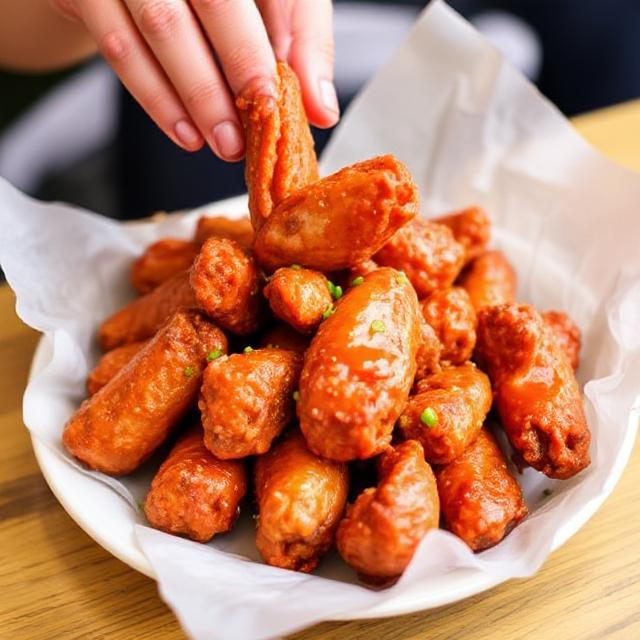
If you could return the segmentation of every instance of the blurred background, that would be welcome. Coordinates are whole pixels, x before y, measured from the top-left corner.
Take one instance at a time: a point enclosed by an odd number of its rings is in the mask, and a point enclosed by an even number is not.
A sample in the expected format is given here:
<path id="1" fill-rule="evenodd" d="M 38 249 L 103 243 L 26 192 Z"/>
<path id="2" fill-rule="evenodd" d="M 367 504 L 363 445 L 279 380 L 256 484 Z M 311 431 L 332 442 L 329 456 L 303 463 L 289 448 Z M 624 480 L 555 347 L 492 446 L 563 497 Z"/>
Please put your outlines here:
<path id="1" fill-rule="evenodd" d="M 0 174 L 21 190 L 44 200 L 64 200 L 116 218 L 139 218 L 159 210 L 170 211 L 193 207 L 244 191 L 242 163 L 231 165 L 217 160 L 207 149 L 191 155 L 172 145 L 124 91 L 106 64 L 96 58 L 77 68 L 43 76 L 25 76 L 0 70 Z M 640 96 L 640 2 L 636 0 L 450 0 L 450 4 L 472 22 L 568 116 Z M 336 81 L 342 108 L 402 41 L 426 0 L 345 2 L 335 1 Z M 315 131 L 317 147 L 321 150 L 332 131 Z"/>

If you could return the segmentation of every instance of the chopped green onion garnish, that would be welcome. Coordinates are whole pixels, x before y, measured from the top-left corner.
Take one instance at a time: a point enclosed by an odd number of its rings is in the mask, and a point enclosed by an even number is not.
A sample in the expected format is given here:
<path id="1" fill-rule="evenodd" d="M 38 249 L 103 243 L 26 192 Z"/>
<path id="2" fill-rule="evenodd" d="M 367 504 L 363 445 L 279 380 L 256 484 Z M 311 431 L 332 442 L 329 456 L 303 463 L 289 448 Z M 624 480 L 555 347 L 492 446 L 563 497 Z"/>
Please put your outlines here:
<path id="1" fill-rule="evenodd" d="M 398 276 L 396 276 L 396 280 L 397 284 L 401 285 L 410 283 L 405 273 L 404 272 L 400 272 Z"/>
<path id="2" fill-rule="evenodd" d="M 436 413 L 434 409 L 430 407 L 426 407 L 420 416 L 420 421 L 428 427 L 431 428 L 435 426 L 438 422 L 438 418 Z"/>
<path id="3" fill-rule="evenodd" d="M 379 320 L 375 320 L 371 323 L 370 328 L 371 333 L 383 333 L 387 330 L 383 321 L 378 319 Z"/>
<path id="4" fill-rule="evenodd" d="M 355 278 L 354 278 L 351 283 L 351 286 L 357 286 L 363 283 L 364 282 L 364 278 L 363 276 L 359 276 Z"/>
<path id="5" fill-rule="evenodd" d="M 255 350 L 250 346 L 246 346 L 243 351 L 246 354 L 253 352 Z"/>
<path id="6" fill-rule="evenodd" d="M 188 366 L 184 368 L 183 373 L 185 377 L 189 378 L 193 376 L 194 372 L 194 368 L 192 366 Z"/>
<path id="7" fill-rule="evenodd" d="M 329 307 L 323 312 L 322 317 L 325 321 L 327 319 L 335 313 L 335 307 L 332 305 Z"/>
<path id="8" fill-rule="evenodd" d="M 551 496 L 553 492 L 551 489 L 547 488 L 543 490 L 542 494 L 544 498 Z"/>
<path id="9" fill-rule="evenodd" d="M 291 269 L 298 270 L 302 269 L 302 266 L 299 264 L 294 264 L 290 265 L 290 267 Z"/>
<path id="10" fill-rule="evenodd" d="M 329 280 L 327 280 L 327 286 L 330 293 L 335 300 L 339 299 L 343 295 L 343 291 L 341 286 L 335 285 Z"/>
<path id="11" fill-rule="evenodd" d="M 297 390 L 293 392 L 293 398 L 295 402 L 298 402 L 299 398 L 299 391 Z"/>
<path id="12" fill-rule="evenodd" d="M 219 349 L 215 349 L 207 354 L 207 361 L 210 362 L 222 356 L 222 351 Z"/>

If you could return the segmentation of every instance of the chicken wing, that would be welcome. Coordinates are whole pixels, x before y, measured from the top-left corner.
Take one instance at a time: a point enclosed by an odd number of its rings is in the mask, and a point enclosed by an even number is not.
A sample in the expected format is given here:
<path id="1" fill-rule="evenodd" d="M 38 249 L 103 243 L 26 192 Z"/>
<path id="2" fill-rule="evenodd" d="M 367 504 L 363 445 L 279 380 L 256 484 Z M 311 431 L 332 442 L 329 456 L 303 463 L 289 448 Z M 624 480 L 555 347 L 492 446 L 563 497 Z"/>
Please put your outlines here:
<path id="1" fill-rule="evenodd" d="M 437 290 L 421 301 L 421 310 L 426 321 L 435 331 L 442 346 L 441 359 L 452 364 L 462 364 L 471 357 L 476 341 L 476 333 L 477 317 L 468 295 L 465 290 L 459 287 L 452 287 Z"/>
<path id="2" fill-rule="evenodd" d="M 289 423 L 294 413 L 293 393 L 296 388 L 302 363 L 302 356 L 292 351 L 277 349 L 258 349 L 250 352 L 217 358 L 208 365 L 204 374 L 199 403 L 205 433 L 204 442 L 211 453 L 222 459 L 242 458 L 251 455 L 262 454 L 269 450 L 272 442 Z"/>
<path id="3" fill-rule="evenodd" d="M 239 504 L 247 490 L 247 471 L 242 461 L 224 461 L 216 458 L 204 446 L 202 429 L 197 425 L 180 438 L 154 477 L 144 503 L 145 515 L 152 527 L 170 533 L 183 535 L 195 541 L 206 542 L 216 534 L 230 531 L 240 512 Z"/>
<path id="4" fill-rule="evenodd" d="M 326 273 L 351 267 L 368 259 L 386 243 L 396 231 L 416 215 L 418 204 L 417 188 L 407 168 L 393 156 L 387 155 L 357 163 L 309 185 L 285 199 L 274 209 L 262 228 L 257 232 L 254 244 L 255 257 L 262 266 L 269 270 L 297 263 Z"/>
<path id="5" fill-rule="evenodd" d="M 255 492 L 259 511 L 256 541 L 258 549 L 266 562 L 274 566 L 306 572 L 310 572 L 317 566 L 319 559 L 333 543 L 335 530 L 344 511 L 348 490 L 348 471 L 346 465 L 319 457 L 310 451 L 300 433 L 296 431 L 288 435 L 284 440 L 273 447 L 270 452 L 258 459 L 255 466 Z"/>
<path id="6" fill-rule="evenodd" d="M 486 306 L 502 304 L 515 301 L 517 280 L 516 273 L 504 254 L 498 250 L 492 250 L 484 253 L 470 262 L 459 278 L 458 284 L 468 292 L 473 308 L 477 311 Z"/>
<path id="7" fill-rule="evenodd" d="M 129 343 L 114 349 L 104 354 L 90 373 L 87 379 L 86 387 L 88 395 L 92 396 L 104 386 L 126 365 L 130 362 L 133 358 L 145 345 L 147 341 Z"/>
<path id="8" fill-rule="evenodd" d="M 372 258 L 379 264 L 392 267 L 404 272 L 411 282 L 420 298 L 428 295 L 437 289 L 452 285 L 462 268 L 464 259 L 464 248 L 456 242 L 450 229 L 445 226 L 419 218 L 416 218 L 399 230 Z"/>
<path id="9" fill-rule="evenodd" d="M 317 271 L 296 267 L 284 267 L 275 271 L 264 289 L 264 293 L 275 316 L 285 321 L 301 333 L 308 334 L 314 332 L 322 320 L 325 313 L 332 307 L 333 299 L 327 278 Z"/>
<path id="10" fill-rule="evenodd" d="M 492 401 L 492 393 L 489 378 L 471 362 L 457 367 L 449 367 L 418 382 L 415 388 L 415 394 L 411 396 L 398 422 L 403 438 L 419 440 L 423 446 L 426 460 L 433 464 L 446 464 L 459 456 L 478 434 L 491 407 Z"/>
<path id="11" fill-rule="evenodd" d="M 142 294 L 148 293 L 177 274 L 189 269 L 200 249 L 200 244 L 193 242 L 170 238 L 165 238 L 150 245 L 138 259 L 133 263 L 130 273 L 130 280 L 135 289 Z"/>
<path id="12" fill-rule="evenodd" d="M 419 543 L 428 531 L 438 527 L 440 512 L 439 501 L 434 474 L 424 457 L 421 445 L 415 441 L 410 440 L 384 450 L 379 462 L 379 483 L 377 487 L 366 489 L 348 509 L 345 517 L 340 523 L 336 538 L 338 551 L 347 564 L 354 568 L 363 580 L 374 583 L 385 584 L 399 577 L 410 562 Z"/>
<path id="13" fill-rule="evenodd" d="M 232 219 L 221 216 L 205 216 L 199 217 L 194 236 L 194 241 L 200 245 L 204 243 L 211 236 L 226 238 L 235 241 L 245 250 L 250 249 L 253 243 L 254 231 L 248 216 L 236 219 Z"/>
<path id="14" fill-rule="evenodd" d="M 343 461 L 370 457 L 378 453 L 389 443 L 394 424 L 406 402 L 416 370 L 416 354 L 421 341 L 420 314 L 415 293 L 405 276 L 392 269 L 382 268 L 365 276 L 362 283 L 350 289 L 337 304 L 335 313 L 322 323 L 306 352 L 300 383 L 300 395 L 297 407 L 302 431 L 312 451 L 327 458 Z"/>
<path id="15" fill-rule="evenodd" d="M 249 196 L 249 207 L 253 228 L 259 230 L 275 208 L 283 199 L 318 179 L 317 161 L 312 137 L 302 101 L 299 83 L 295 74 L 286 63 L 280 62 L 278 66 L 278 80 L 277 97 L 251 92 L 238 98 L 237 103 L 245 128 L 247 141 L 245 175 Z"/>
<path id="16" fill-rule="evenodd" d="M 85 401 L 64 427 L 63 443 L 69 452 L 89 467 L 113 475 L 123 475 L 131 472 L 141 465 L 166 438 L 183 415 L 196 401 L 208 355 L 213 352 L 226 352 L 227 342 L 223 333 L 197 311 L 177 312 L 120 372 L 92 397 Z"/>
<path id="17" fill-rule="evenodd" d="M 491 224 L 487 214 L 481 207 L 470 207 L 463 210 L 444 216 L 433 219 L 433 221 L 444 225 L 450 228 L 456 241 L 464 247 L 465 257 L 465 263 L 466 263 L 482 254 L 490 238 L 490 230 Z"/>
<path id="18" fill-rule="evenodd" d="M 512 303 L 486 307 L 479 312 L 477 352 L 491 379 L 497 408 L 508 437 L 516 453 L 516 461 L 520 466 L 527 464 L 553 478 L 569 478 L 588 466 L 590 435 L 577 382 L 568 359 L 554 338 L 551 330 L 537 311 L 529 305 Z"/>
<path id="19" fill-rule="evenodd" d="M 528 513 L 519 485 L 509 470 L 504 455 L 487 429 L 482 429 L 472 444 L 455 460 L 435 471 L 443 518 L 446 528 L 461 538 L 473 551 L 479 551 L 493 546 L 502 540 Z"/>

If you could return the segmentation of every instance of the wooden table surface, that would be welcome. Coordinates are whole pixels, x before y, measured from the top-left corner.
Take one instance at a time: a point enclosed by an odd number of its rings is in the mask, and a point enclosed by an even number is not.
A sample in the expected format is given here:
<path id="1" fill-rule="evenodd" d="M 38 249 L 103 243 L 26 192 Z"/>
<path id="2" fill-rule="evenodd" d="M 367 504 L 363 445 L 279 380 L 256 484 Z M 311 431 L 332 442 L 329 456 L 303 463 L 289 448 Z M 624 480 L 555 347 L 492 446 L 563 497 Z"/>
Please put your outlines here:
<path id="1" fill-rule="evenodd" d="M 185 637 L 170 610 L 158 598 L 155 583 L 109 555 L 73 522 L 50 492 L 38 469 L 21 416 L 21 400 L 31 358 L 38 336 L 15 317 L 13 295 L 6 286 L 0 286 L 0 466 L 0 589 L 0 638 L 19 640 L 57 639 L 110 640 L 167 640 Z M 575 537 L 553 555 L 534 578 L 510 582 L 457 604 L 426 612 L 396 618 L 347 623 L 324 623 L 293 636 L 298 640 L 358 639 L 511 640 L 554 637 L 563 640 L 639 639 L 640 631 L 640 447 L 636 444 L 631 460 L 618 486 L 599 512 Z M 640 101 L 576 118 L 575 126 L 602 151 L 627 166 L 640 170 Z"/>

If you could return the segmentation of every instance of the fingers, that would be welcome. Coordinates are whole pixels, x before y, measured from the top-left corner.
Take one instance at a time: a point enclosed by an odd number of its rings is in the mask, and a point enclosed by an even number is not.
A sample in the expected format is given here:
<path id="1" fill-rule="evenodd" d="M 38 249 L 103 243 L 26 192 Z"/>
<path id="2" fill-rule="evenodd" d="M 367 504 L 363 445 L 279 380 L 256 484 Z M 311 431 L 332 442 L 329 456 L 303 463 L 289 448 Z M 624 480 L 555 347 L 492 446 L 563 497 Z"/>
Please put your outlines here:
<path id="1" fill-rule="evenodd" d="M 218 156 L 227 161 L 237 161 L 244 155 L 244 141 L 234 103 L 224 78 L 215 62 L 209 46 L 187 2 L 183 0 L 125 0 L 134 21 L 168 77 L 195 123 L 209 145 Z M 223 6 L 222 0 L 210 0 L 210 5 Z"/>
<path id="2" fill-rule="evenodd" d="M 276 68 L 274 54 L 262 18 L 254 0 L 189 0 L 216 52 L 232 92 L 236 95 L 241 94 L 249 85 L 254 86 L 259 82 L 264 91 L 275 94 L 275 82 Z"/>
<path id="3" fill-rule="evenodd" d="M 291 4 L 296 0 L 256 0 L 256 4 L 259 9 L 269 37 L 273 50 L 278 61 L 287 61 L 289 54 L 292 39 L 291 36 Z"/>
<path id="4" fill-rule="evenodd" d="M 291 33 L 291 42 L 288 61 L 300 79 L 306 112 L 311 123 L 320 127 L 328 127 L 334 125 L 339 117 L 339 107 L 333 82 L 334 45 L 332 27 L 332 8 L 330 0 L 298 0 L 292 4 L 290 21 Z"/>
<path id="5" fill-rule="evenodd" d="M 194 151 L 200 148 L 204 141 L 158 63 L 137 30 L 125 8 L 120 3 L 108 2 L 101 0 L 85 0 L 74 5 L 67 3 L 66 7 L 75 12 L 96 41 L 102 54 L 134 97 L 162 130 L 178 145 L 189 151 Z"/>

